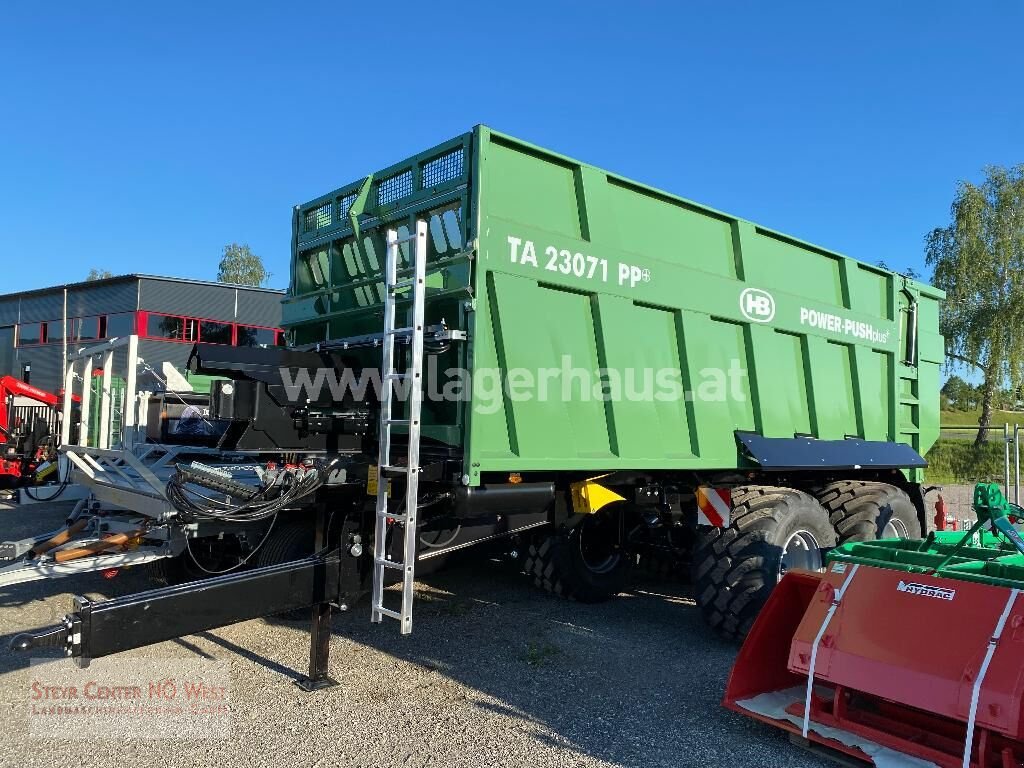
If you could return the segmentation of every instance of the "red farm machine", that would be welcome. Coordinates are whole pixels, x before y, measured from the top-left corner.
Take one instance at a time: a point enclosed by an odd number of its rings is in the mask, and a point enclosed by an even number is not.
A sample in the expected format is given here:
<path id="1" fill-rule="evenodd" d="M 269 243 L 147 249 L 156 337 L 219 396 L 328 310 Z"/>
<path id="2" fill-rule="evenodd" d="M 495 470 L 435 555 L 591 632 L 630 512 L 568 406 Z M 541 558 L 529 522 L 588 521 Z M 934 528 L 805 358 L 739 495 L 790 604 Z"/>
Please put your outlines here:
<path id="1" fill-rule="evenodd" d="M 8 486 L 41 479 L 40 475 L 46 475 L 49 468 L 56 468 L 56 429 L 58 407 L 62 400 L 60 396 L 44 391 L 12 376 L 7 375 L 0 378 L 0 443 L 2 450 L 0 457 L 0 483 Z M 18 397 L 32 401 L 29 405 L 17 404 Z"/>
<path id="2" fill-rule="evenodd" d="M 997 485 L 980 483 L 974 490 L 975 523 L 968 531 L 936 531 L 921 539 L 889 539 L 845 544 L 830 552 L 825 572 L 791 571 L 783 577 L 749 633 L 730 676 L 724 701 L 727 708 L 787 730 L 793 738 L 885 766 L 939 766 L 943 768 L 1014 768 L 1024 765 L 1024 619 L 1024 542 L 1014 525 L 1024 520 L 1024 510 L 1005 500 Z"/>

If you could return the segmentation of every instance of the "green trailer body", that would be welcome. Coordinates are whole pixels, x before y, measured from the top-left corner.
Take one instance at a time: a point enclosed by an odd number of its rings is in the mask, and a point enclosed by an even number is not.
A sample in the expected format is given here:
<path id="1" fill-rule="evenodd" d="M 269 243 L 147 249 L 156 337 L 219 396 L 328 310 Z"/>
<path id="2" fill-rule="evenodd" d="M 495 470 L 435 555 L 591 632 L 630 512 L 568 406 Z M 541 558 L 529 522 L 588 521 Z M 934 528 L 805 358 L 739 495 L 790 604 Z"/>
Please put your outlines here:
<path id="1" fill-rule="evenodd" d="M 522 370 L 527 379 L 496 393 L 493 378 L 481 376 L 471 402 L 438 402 L 428 394 L 424 405 L 423 436 L 460 450 L 469 485 L 479 485 L 489 472 L 657 470 L 727 470 L 753 466 L 735 435 L 745 431 L 771 438 L 811 437 L 821 440 L 859 439 L 907 444 L 923 455 L 939 436 L 939 373 L 944 347 L 938 328 L 939 291 L 885 269 L 824 249 L 479 126 L 470 132 L 294 209 L 293 264 L 283 321 L 292 345 L 381 331 L 383 243 L 388 227 L 407 237 L 419 218 L 430 222 L 426 322 L 466 331 L 469 339 L 436 356 L 442 369 L 460 365 L 476 374 Z M 921 482 L 921 469 L 907 470 L 909 480 Z M 621 395 L 605 396 L 614 383 Z M 370 354 L 364 364 L 380 365 Z"/>

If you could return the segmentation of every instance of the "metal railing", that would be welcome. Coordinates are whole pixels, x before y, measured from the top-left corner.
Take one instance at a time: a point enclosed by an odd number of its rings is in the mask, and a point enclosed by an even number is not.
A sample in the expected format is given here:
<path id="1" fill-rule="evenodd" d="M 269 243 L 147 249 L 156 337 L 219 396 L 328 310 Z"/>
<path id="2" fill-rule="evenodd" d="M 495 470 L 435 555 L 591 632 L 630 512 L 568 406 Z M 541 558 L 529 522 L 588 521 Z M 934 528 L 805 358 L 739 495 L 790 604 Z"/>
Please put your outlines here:
<path id="1" fill-rule="evenodd" d="M 61 422 L 61 446 L 71 446 L 72 412 L 76 383 L 81 382 L 79 427 L 77 444 L 81 447 L 90 446 L 90 422 L 93 372 L 98 361 L 103 369 L 99 391 L 100 406 L 95 438 L 95 446 L 102 450 L 119 447 L 129 451 L 140 439 L 140 422 L 145 420 L 145 408 L 140 407 L 140 399 L 136 390 L 138 353 L 138 335 L 113 338 L 106 342 L 68 353 L 64 379 L 64 392 Z M 112 387 L 114 352 L 122 348 L 126 349 L 125 384 L 120 413 L 116 415 Z"/>
<path id="2" fill-rule="evenodd" d="M 62 430 L 60 452 L 73 465 L 73 481 L 86 486 L 95 499 L 160 520 L 174 514 L 174 508 L 166 498 L 165 482 L 179 454 L 218 454 L 218 448 L 184 445 L 168 445 L 146 442 L 146 432 L 150 391 L 137 391 L 137 373 L 140 366 L 149 368 L 138 356 L 138 337 L 134 335 L 114 339 L 69 354 L 65 371 Z M 114 397 L 114 353 L 125 350 L 123 396 L 118 404 Z M 77 441 L 71 442 L 73 401 L 76 396 L 80 397 Z M 100 399 L 98 420 L 93 418 L 90 401 L 95 393 Z M 93 378 L 100 378 L 98 390 L 94 393 Z M 99 364 L 101 376 L 92 376 Z M 95 434 L 90 434 L 90 426 L 96 424 Z"/>
<path id="3" fill-rule="evenodd" d="M 66 362 L 60 450 L 96 493 L 98 482 L 115 490 L 129 490 L 152 498 L 157 502 L 154 510 L 137 510 L 158 517 L 165 513 L 168 507 L 162 482 L 136 453 L 136 447 L 143 447 L 149 392 L 137 393 L 138 335 L 117 338 L 69 353 Z M 114 376 L 114 353 L 125 348 L 127 356 L 124 368 L 125 384 L 119 413 L 115 413 L 112 383 Z M 100 403 L 95 435 L 90 434 L 92 421 L 91 406 L 94 372 L 99 362 L 102 372 L 98 393 Z M 80 384 L 77 445 L 71 442 L 73 401 Z M 125 505 L 121 497 L 111 500 L 120 505 Z"/>
<path id="4" fill-rule="evenodd" d="M 48 405 L 22 405 L 16 404 L 12 406 L 10 423 L 13 428 L 29 428 L 33 419 L 45 422 L 51 435 L 60 435 L 60 412 Z"/>

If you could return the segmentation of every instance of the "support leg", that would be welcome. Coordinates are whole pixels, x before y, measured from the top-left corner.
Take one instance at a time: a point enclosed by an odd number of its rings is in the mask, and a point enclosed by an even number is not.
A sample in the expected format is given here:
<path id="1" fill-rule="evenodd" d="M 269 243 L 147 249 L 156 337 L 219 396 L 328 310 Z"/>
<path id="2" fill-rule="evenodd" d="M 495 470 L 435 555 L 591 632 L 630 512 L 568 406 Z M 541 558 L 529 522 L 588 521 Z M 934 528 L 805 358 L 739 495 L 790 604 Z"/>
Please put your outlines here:
<path id="1" fill-rule="evenodd" d="M 321 595 L 322 602 L 316 603 L 312 606 L 310 637 L 310 651 L 308 675 L 296 681 L 296 685 L 308 692 L 335 686 L 339 684 L 328 675 L 329 665 L 329 646 L 331 635 L 331 604 L 327 601 L 322 582 L 314 585 L 314 595 Z M 327 530 L 328 520 L 326 505 L 320 504 L 317 513 L 315 548 L 317 552 L 325 550 L 329 533 Z M 321 582 L 323 575 L 322 571 L 314 581 Z"/>
<path id="2" fill-rule="evenodd" d="M 336 681 L 328 675 L 329 663 L 329 645 L 331 634 L 331 607 L 329 603 L 320 603 L 313 606 L 313 612 L 311 630 L 310 655 L 308 676 L 297 680 L 296 684 L 305 691 L 314 691 L 339 685 Z"/>

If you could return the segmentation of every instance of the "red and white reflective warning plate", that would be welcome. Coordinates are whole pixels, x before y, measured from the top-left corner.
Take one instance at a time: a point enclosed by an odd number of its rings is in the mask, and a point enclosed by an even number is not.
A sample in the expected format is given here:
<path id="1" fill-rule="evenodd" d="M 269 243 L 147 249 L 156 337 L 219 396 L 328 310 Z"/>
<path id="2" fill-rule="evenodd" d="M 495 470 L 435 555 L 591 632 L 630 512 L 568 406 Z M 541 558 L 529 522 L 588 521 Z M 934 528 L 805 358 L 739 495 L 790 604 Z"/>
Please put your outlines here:
<path id="1" fill-rule="evenodd" d="M 697 490 L 698 524 L 719 527 L 728 527 L 730 523 L 731 499 L 731 488 L 716 488 L 708 486 L 700 486 Z"/>

